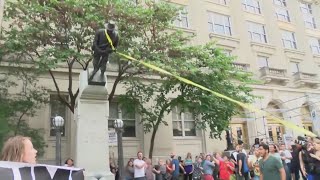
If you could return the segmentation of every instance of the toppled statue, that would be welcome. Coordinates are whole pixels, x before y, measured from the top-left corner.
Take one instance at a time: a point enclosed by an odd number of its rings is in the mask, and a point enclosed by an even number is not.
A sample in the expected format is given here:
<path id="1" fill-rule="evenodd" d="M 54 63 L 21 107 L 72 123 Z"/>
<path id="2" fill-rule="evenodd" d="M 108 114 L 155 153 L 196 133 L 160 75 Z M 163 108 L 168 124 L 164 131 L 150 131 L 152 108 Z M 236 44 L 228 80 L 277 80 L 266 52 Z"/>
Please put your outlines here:
<path id="1" fill-rule="evenodd" d="M 115 48 L 118 46 L 119 38 L 117 31 L 115 30 L 116 26 L 114 21 L 110 21 L 109 22 L 105 24 L 105 29 L 100 29 L 96 32 L 92 47 L 93 53 L 93 58 L 94 56 L 93 63 L 94 69 L 89 78 L 89 83 L 90 83 L 99 69 L 100 69 L 101 73 L 100 74 L 100 79 L 104 79 L 104 72 L 106 71 L 106 67 L 108 60 L 110 54 L 114 52 L 107 38 L 106 33 L 108 34 Z"/>

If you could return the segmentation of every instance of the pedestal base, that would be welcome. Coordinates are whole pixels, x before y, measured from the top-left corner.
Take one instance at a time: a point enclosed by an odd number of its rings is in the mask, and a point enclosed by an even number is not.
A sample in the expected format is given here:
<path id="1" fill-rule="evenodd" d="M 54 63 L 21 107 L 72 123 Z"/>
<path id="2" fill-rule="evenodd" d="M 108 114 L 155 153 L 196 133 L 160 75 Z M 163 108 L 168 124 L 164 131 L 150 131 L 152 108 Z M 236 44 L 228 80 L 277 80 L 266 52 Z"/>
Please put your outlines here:
<path id="1" fill-rule="evenodd" d="M 92 173 L 86 172 L 84 173 L 85 179 L 83 180 L 114 180 L 115 178 L 114 174 L 111 173 L 111 172 L 107 174 L 105 173 Z"/>

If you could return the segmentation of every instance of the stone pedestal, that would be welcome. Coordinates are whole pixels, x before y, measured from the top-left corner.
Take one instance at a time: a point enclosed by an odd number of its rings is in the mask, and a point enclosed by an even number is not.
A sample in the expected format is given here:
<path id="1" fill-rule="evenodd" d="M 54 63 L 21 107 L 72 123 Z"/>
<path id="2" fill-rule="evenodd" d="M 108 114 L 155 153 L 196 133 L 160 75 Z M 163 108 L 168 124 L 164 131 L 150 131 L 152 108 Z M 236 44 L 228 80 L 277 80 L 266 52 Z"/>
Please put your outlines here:
<path id="1" fill-rule="evenodd" d="M 77 103 L 77 107 L 76 130 L 76 140 L 75 159 L 75 163 L 77 167 L 85 169 L 85 180 L 97 180 L 95 179 L 104 180 L 114 180 L 114 175 L 110 172 L 109 163 L 108 129 L 108 102 L 107 100 L 108 96 L 107 89 L 105 85 L 107 83 L 100 83 L 100 85 L 88 85 L 88 76 L 89 72 L 82 72 L 80 75 L 80 85 L 79 98 Z M 98 71 L 96 76 L 100 76 L 100 71 Z"/>

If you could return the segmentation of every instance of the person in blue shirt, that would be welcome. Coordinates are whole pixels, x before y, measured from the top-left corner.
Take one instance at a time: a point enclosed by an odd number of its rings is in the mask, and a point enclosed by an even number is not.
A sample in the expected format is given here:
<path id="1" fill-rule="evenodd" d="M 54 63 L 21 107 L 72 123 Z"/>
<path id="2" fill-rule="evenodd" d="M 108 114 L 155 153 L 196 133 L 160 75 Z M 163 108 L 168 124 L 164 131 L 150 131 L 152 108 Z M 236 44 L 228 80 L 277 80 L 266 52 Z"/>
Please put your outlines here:
<path id="1" fill-rule="evenodd" d="M 177 158 L 174 153 L 170 153 L 172 154 L 170 155 L 172 159 L 172 171 L 173 169 L 172 174 L 172 180 L 179 180 L 179 175 L 180 163 L 178 159 Z"/>
<path id="2" fill-rule="evenodd" d="M 205 160 L 203 164 L 203 180 L 213 180 L 213 176 L 212 175 L 213 173 L 214 163 L 211 162 L 212 157 L 210 156 L 212 155 L 207 155 Z"/>

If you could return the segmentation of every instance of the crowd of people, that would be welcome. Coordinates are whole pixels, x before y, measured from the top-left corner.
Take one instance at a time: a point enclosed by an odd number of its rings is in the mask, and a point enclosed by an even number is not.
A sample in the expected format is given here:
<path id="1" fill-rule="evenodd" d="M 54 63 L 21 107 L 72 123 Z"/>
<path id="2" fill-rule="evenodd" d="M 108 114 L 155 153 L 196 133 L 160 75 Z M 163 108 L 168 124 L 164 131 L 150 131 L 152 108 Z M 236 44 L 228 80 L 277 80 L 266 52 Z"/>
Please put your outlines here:
<path id="1" fill-rule="evenodd" d="M 166 161 L 160 159 L 154 166 L 151 160 L 143 156 L 142 152 L 138 152 L 136 159 L 132 158 L 126 163 L 123 179 L 128 180 L 134 179 L 141 180 L 178 180 L 182 179 L 189 180 L 193 179 L 198 180 L 283 180 L 320 180 L 320 137 L 312 138 L 298 137 L 295 143 L 287 145 L 283 144 L 266 143 L 262 142 L 257 139 L 251 149 L 247 151 L 243 149 L 242 144 L 238 144 L 233 152 L 213 153 L 201 153 L 193 157 L 191 153 L 187 153 L 184 159 L 172 152 Z M 36 163 L 36 158 L 37 150 L 34 149 L 30 138 L 21 136 L 16 136 L 8 139 L 4 144 L 1 154 L 1 160 L 6 161 L 30 163 Z M 110 163 L 110 171 L 117 174 L 117 169 L 115 163 Z M 66 159 L 65 166 L 73 167 L 73 159 Z M 120 179 L 118 174 L 116 177 L 116 180 Z"/>
<path id="2" fill-rule="evenodd" d="M 236 145 L 235 150 L 221 153 L 201 153 L 193 157 L 191 153 L 187 153 L 184 159 L 173 153 L 165 160 L 161 159 L 153 166 L 151 160 L 143 156 L 142 152 L 137 152 L 137 159 L 131 158 L 127 163 L 123 179 L 128 180 L 136 179 L 139 180 L 192 180 L 190 179 L 199 180 L 269 180 L 320 180 L 320 138 L 312 138 L 298 137 L 298 139 L 291 144 L 283 144 L 265 143 L 257 138 L 252 146 L 250 150 L 246 151 L 241 144 Z M 116 173 L 116 169 L 113 164 L 113 173 Z M 120 179 L 117 175 L 116 179 Z"/>

